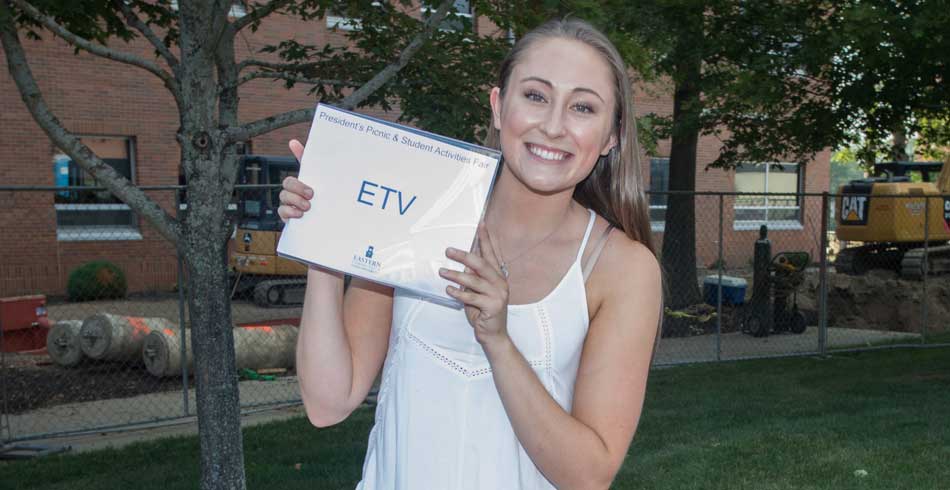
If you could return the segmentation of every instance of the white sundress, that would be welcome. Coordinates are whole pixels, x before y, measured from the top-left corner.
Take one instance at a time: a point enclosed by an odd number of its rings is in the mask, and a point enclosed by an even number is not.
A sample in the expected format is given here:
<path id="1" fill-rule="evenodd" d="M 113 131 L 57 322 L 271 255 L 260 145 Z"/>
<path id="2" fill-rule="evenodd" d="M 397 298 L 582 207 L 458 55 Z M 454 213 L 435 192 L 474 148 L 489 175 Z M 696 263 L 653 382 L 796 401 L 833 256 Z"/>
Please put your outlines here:
<path id="1" fill-rule="evenodd" d="M 394 297 L 393 319 L 387 356 L 384 364 L 376 411 L 358 490 L 535 490 L 555 488 L 540 472 L 518 441 L 496 390 L 489 363 L 462 311 L 432 303 L 405 291 L 396 290 Z M 575 260 L 558 284 L 547 296 L 535 303 L 509 306 L 507 328 L 514 343 L 533 368 L 543 385 L 564 410 L 571 412 L 574 385 L 589 320 L 581 258 L 595 220 L 595 213 L 590 210 L 590 219 Z"/>

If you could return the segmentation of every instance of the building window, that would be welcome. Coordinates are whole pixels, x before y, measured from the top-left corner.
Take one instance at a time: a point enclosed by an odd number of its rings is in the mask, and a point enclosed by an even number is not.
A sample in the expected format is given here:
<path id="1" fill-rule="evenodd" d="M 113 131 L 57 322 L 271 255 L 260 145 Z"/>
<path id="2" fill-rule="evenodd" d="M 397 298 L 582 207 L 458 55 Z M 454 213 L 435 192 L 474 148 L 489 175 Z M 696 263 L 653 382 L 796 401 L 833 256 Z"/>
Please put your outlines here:
<path id="1" fill-rule="evenodd" d="M 470 26 L 473 21 L 473 10 L 470 1 L 464 0 L 456 0 L 453 6 L 455 11 L 450 11 L 440 26 L 440 30 L 445 31 L 466 31 L 466 21 Z M 435 12 L 440 2 L 434 1 L 422 1 L 421 11 L 425 19 L 429 14 Z"/>
<path id="2" fill-rule="evenodd" d="M 361 27 L 361 20 L 338 15 L 327 14 L 326 19 L 326 24 L 328 29 L 335 29 L 343 31 L 350 31 L 359 30 Z"/>
<path id="3" fill-rule="evenodd" d="M 93 240 L 128 240 L 141 239 L 136 217 L 129 207 L 120 201 L 109 191 L 64 190 L 56 193 L 54 200 L 57 220 L 57 236 L 59 240 L 68 241 Z M 82 142 L 92 150 L 102 161 L 111 166 L 120 174 L 134 182 L 134 164 L 132 142 L 129 138 L 119 137 L 103 137 L 92 136 L 81 138 Z M 58 154 L 53 157 L 55 184 L 58 187 L 101 187 L 100 183 L 65 154 Z"/>
<path id="4" fill-rule="evenodd" d="M 797 195 L 773 196 L 768 194 L 793 193 L 800 193 L 802 188 L 801 167 L 796 164 L 757 163 L 755 164 L 742 164 L 736 168 L 735 181 L 735 191 L 741 193 L 769 193 L 760 195 L 741 195 L 736 197 L 734 208 L 735 212 L 734 229 L 756 229 L 764 223 L 771 228 L 801 229 L 801 197 Z"/>
<path id="5" fill-rule="evenodd" d="M 348 17 L 332 11 L 328 11 L 325 18 L 327 28 L 345 31 L 354 31 L 362 28 L 361 19 L 353 17 Z M 374 1 L 370 4 L 374 7 L 379 7 L 383 4 L 377 1 Z"/>
<path id="6" fill-rule="evenodd" d="M 465 18 L 471 24 L 473 17 L 473 11 L 469 0 L 456 0 L 454 3 L 455 12 L 450 12 L 443 21 L 440 30 L 447 31 L 460 31 L 465 30 Z M 358 18 L 350 17 L 333 13 L 328 13 L 326 17 L 326 24 L 328 28 L 349 31 L 360 30 L 362 21 Z M 431 13 L 437 9 L 438 3 L 434 1 L 423 1 L 420 10 L 424 19 Z M 373 1 L 372 6 L 381 6 L 380 2 Z"/>
<path id="7" fill-rule="evenodd" d="M 669 190 L 669 158 L 650 158 L 650 183 L 649 208 L 651 227 L 654 231 L 664 231 L 668 195 L 664 193 Z"/>
<path id="8" fill-rule="evenodd" d="M 247 15 L 247 11 L 244 0 L 235 0 L 232 4 L 232 6 L 229 12 L 229 17 L 235 18 L 239 18 L 243 17 Z M 171 0 L 170 6 L 173 11 L 177 11 L 179 9 L 178 0 Z"/>

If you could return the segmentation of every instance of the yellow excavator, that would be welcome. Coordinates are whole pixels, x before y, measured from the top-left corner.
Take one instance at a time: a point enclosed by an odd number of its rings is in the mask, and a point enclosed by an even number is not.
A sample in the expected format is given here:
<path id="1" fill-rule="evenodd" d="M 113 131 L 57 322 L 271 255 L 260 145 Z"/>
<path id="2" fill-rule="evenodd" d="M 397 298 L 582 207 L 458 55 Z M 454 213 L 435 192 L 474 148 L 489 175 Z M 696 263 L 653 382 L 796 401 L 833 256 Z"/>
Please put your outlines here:
<path id="1" fill-rule="evenodd" d="M 236 228 L 231 240 L 229 261 L 232 272 L 232 297 L 236 295 L 251 297 L 258 306 L 285 306 L 302 304 L 306 281 L 307 267 L 299 262 L 277 257 L 276 248 L 284 224 L 277 214 L 279 188 L 260 188 L 237 190 L 235 197 L 237 202 Z M 299 163 L 292 157 L 247 155 L 242 158 L 239 170 L 238 185 L 267 185 L 280 184 L 286 176 L 296 176 L 299 170 Z"/>
<path id="2" fill-rule="evenodd" d="M 873 177 L 851 181 L 840 188 L 836 203 L 836 235 L 839 240 L 862 243 L 842 249 L 838 254 L 834 264 L 837 272 L 859 276 L 873 268 L 897 268 L 902 278 L 919 279 L 925 274 L 950 273 L 950 159 L 944 162 L 891 162 L 875 164 Z M 920 181 L 912 181 L 911 174 L 920 174 Z"/>

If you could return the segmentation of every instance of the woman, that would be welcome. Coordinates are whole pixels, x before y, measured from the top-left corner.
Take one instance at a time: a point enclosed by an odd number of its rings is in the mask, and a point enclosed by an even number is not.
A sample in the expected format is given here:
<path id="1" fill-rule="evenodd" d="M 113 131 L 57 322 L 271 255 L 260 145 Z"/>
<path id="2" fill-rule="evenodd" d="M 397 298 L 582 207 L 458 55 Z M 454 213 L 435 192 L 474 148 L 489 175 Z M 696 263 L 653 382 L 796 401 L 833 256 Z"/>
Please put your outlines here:
<path id="1" fill-rule="evenodd" d="M 446 292 L 466 305 L 463 311 L 436 305 L 408 293 L 354 278 L 344 297 L 342 275 L 317 268 L 310 268 L 297 350 L 297 367 L 302 397 L 310 420 L 319 428 L 340 422 L 362 403 L 383 365 L 376 417 L 363 469 L 362 489 L 484 489 L 608 488 L 623 461 L 639 419 L 659 321 L 662 277 L 651 244 L 647 207 L 642 190 L 630 85 L 622 59 L 608 40 L 585 21 L 551 21 L 521 38 L 501 65 L 498 86 L 491 90 L 492 128 L 487 144 L 502 149 L 504 161 L 473 252 L 449 249 L 446 256 L 467 266 L 464 272 L 440 271 L 453 283 Z M 309 209 L 313 190 L 290 177 L 284 182 L 279 213 L 283 220 L 299 217 Z M 303 146 L 292 140 L 291 149 L 300 158 Z"/>

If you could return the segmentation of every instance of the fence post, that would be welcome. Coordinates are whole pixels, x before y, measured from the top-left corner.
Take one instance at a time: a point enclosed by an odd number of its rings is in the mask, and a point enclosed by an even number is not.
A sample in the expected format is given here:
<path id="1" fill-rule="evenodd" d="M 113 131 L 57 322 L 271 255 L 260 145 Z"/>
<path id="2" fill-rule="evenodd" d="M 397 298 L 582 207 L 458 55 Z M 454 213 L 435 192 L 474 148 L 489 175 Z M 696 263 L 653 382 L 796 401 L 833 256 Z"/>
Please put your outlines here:
<path id="1" fill-rule="evenodd" d="M 820 231 L 821 235 L 820 244 L 819 294 L 818 303 L 818 342 L 819 354 L 825 354 L 826 349 L 828 313 L 827 308 L 828 290 L 827 279 L 828 269 L 827 265 L 828 231 L 829 209 L 828 201 L 829 195 L 827 191 L 822 193 L 821 214 L 821 224 Z"/>
<path id="2" fill-rule="evenodd" d="M 176 248 L 177 268 L 177 284 L 179 296 L 178 300 L 179 312 L 180 350 L 182 369 L 182 387 L 184 416 L 190 416 L 188 378 L 187 347 L 187 343 L 185 323 L 185 306 L 183 271 L 183 262 L 180 250 Z M 181 212 L 180 192 L 176 189 L 175 194 L 176 217 L 180 217 Z"/>
<path id="3" fill-rule="evenodd" d="M 928 319 L 928 291 L 929 261 L 929 204 L 930 200 L 929 196 L 925 196 L 924 223 L 924 259 L 922 265 L 923 272 L 922 285 L 923 289 L 922 304 L 921 344 L 926 343 L 926 335 Z"/>
<path id="4" fill-rule="evenodd" d="M 718 255 L 717 266 L 718 270 L 717 289 L 717 321 L 716 344 L 716 360 L 721 361 L 721 343 L 722 321 L 722 291 L 723 259 L 723 194 L 719 193 L 718 197 L 719 211 L 718 236 Z"/>
<path id="5" fill-rule="evenodd" d="M 7 440 L 12 439 L 12 430 L 9 424 L 9 419 L 7 405 L 6 382 L 7 375 L 6 368 L 5 353 L 3 349 L 3 319 L 0 317 L 0 449 L 5 446 Z"/>

